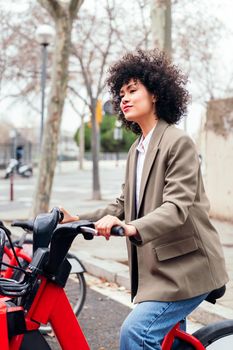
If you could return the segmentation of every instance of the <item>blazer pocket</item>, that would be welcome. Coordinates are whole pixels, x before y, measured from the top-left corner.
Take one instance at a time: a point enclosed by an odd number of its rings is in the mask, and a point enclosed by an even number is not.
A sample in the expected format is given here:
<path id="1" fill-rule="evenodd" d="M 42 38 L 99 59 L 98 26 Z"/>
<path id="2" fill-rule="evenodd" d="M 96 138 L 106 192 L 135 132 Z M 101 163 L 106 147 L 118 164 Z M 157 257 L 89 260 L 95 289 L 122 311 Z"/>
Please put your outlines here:
<path id="1" fill-rule="evenodd" d="M 180 241 L 168 244 L 154 248 L 155 251 L 158 259 L 160 261 L 168 260 L 169 259 L 184 255 L 197 250 L 198 246 L 196 241 L 194 237 L 191 237 Z"/>

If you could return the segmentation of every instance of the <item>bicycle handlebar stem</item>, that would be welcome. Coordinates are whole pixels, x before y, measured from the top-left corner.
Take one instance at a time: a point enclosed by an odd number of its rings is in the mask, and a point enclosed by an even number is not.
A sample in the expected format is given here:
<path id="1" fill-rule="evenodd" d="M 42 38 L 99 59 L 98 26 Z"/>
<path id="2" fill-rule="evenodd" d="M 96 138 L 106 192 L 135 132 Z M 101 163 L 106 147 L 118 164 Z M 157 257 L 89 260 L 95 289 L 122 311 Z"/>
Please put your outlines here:
<path id="1" fill-rule="evenodd" d="M 81 227 L 84 226 L 94 228 L 94 224 L 88 221 L 82 220 L 84 221 L 79 221 L 65 224 L 57 226 L 53 233 L 50 246 L 50 252 L 48 262 L 45 268 L 45 272 L 51 274 L 56 274 L 57 271 L 65 258 L 72 243 L 74 239 L 81 231 Z M 93 233 L 83 233 L 85 239 L 93 239 Z"/>
<path id="2" fill-rule="evenodd" d="M 59 208 L 54 207 L 50 213 L 39 214 L 36 218 L 33 225 L 33 252 L 34 252 L 39 248 L 44 248 L 48 247 L 49 243 L 50 243 L 53 232 L 57 226 L 57 225 L 63 218 L 63 217 Z"/>

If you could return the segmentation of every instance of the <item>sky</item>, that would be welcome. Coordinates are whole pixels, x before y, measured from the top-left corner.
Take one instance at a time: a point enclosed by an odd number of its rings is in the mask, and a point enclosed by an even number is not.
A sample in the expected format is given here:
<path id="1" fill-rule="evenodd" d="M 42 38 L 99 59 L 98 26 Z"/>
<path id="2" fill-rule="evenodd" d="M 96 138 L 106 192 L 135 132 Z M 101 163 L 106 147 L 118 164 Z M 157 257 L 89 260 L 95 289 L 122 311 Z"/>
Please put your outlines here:
<path id="1" fill-rule="evenodd" d="M 40 113 L 39 115 L 24 106 L 20 104 L 9 106 L 6 100 L 1 103 L 1 115 L 6 118 L 10 115 L 12 115 L 13 121 L 16 127 L 20 126 L 25 123 L 25 115 L 31 115 L 27 120 L 27 124 L 37 124 L 39 127 L 40 121 Z M 219 18 L 233 33 L 233 23 L 232 19 L 233 7 L 233 0 L 200 0 L 200 2 L 204 1 L 208 1 L 209 5 L 209 11 Z M 195 134 L 197 131 L 200 124 L 201 116 L 203 115 L 204 111 L 203 107 L 194 102 L 189 110 L 189 117 L 187 120 L 187 128 L 190 134 Z M 63 117 L 62 128 L 72 132 L 79 126 L 79 119 L 74 112 L 71 106 L 65 105 Z M 28 4 L 27 0 L 10 1 L 6 0 L 0 0 L 0 5 L 15 13 L 23 11 L 27 8 Z M 232 64 L 232 52 L 233 42 L 229 42 L 229 37 L 218 44 L 221 48 L 227 64 Z M 83 6 L 87 8 L 93 5 L 93 0 L 85 0 Z M 133 0 L 125 2 L 126 6 L 132 6 Z"/>

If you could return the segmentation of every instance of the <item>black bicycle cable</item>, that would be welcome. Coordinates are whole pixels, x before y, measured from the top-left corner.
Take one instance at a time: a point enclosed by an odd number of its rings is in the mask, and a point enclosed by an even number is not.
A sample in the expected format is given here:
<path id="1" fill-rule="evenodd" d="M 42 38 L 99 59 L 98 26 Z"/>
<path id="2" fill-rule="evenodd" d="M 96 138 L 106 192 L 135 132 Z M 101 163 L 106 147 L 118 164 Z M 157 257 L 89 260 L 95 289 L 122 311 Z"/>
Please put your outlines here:
<path id="1" fill-rule="evenodd" d="M 7 237 L 11 248 L 14 256 L 16 260 L 19 267 L 22 268 L 22 266 L 15 251 L 15 250 L 12 240 L 10 236 L 11 236 L 11 232 L 8 228 L 7 229 L 5 225 L 0 225 L 0 228 L 3 229 L 6 234 Z M 3 265 L 3 262 L 2 263 Z"/>
<path id="2" fill-rule="evenodd" d="M 9 264 L 5 262 L 1 262 L 1 265 L 3 265 L 7 267 L 11 268 L 15 270 L 17 270 L 23 273 L 27 276 L 31 274 L 27 272 L 23 267 L 19 267 L 12 265 Z"/>

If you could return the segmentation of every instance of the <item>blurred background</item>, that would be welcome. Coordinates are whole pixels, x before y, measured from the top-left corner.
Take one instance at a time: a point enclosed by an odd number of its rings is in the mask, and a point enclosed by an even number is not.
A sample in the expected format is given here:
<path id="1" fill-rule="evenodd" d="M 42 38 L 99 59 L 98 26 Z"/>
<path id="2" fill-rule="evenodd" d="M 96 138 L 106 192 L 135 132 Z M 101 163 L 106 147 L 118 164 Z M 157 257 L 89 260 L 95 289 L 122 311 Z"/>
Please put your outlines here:
<path id="1" fill-rule="evenodd" d="M 92 199 L 101 199 L 101 190 L 99 176 L 99 160 L 126 159 L 128 149 L 136 137 L 124 131 L 114 115 L 110 99 L 104 83 L 109 65 L 115 61 L 127 51 L 138 48 L 149 49 L 157 47 L 166 52 L 171 58 L 189 77 L 188 87 L 192 95 L 192 101 L 188 113 L 179 126 L 187 131 L 196 143 L 202 166 L 206 189 L 211 202 L 212 215 L 221 219 L 231 220 L 233 211 L 232 190 L 233 152 L 233 7 L 232 0 L 138 0 L 80 0 L 24 0 L 10 1 L 0 0 L 0 168 L 4 170 L 12 158 L 37 170 L 38 181 L 35 190 L 33 209 L 35 214 L 48 208 L 55 169 L 57 162 L 76 161 L 80 170 L 85 169 L 85 160 L 89 160 L 93 163 L 92 172 Z"/>

